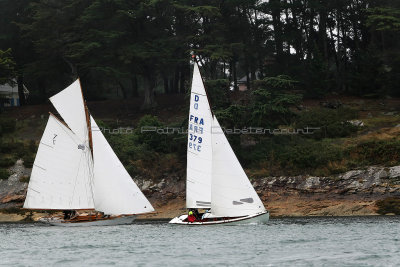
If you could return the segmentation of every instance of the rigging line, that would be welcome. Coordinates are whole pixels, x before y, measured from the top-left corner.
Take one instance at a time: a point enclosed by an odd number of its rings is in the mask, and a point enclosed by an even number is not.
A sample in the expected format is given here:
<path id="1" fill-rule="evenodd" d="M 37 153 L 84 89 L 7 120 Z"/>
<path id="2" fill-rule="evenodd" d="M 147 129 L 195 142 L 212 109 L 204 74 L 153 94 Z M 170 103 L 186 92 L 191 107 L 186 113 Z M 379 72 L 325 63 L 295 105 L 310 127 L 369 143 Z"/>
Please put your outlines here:
<path id="1" fill-rule="evenodd" d="M 90 182 L 90 178 L 88 174 L 86 169 L 84 169 L 84 176 L 87 177 L 88 177 L 88 182 Z M 86 180 L 84 183 L 86 195 L 88 196 L 87 182 Z M 87 200 L 89 204 L 90 202 L 90 201 L 89 197 L 87 197 L 86 202 Z M 85 159 L 86 159 L 85 161 L 87 162 L 86 155 L 85 153 Z"/>
<path id="2" fill-rule="evenodd" d="M 187 169 L 188 169 L 198 172 L 212 176 L 212 171 L 208 172 L 201 170 L 196 169 L 191 167 L 187 167 Z"/>
<path id="3" fill-rule="evenodd" d="M 78 166 L 78 170 L 76 174 L 74 185 L 73 191 L 72 193 L 72 197 L 70 199 L 70 206 L 72 206 L 73 196 L 74 198 L 75 191 L 77 180 L 79 173 L 81 163 L 83 154 L 81 154 L 81 155 Z"/>
<path id="4" fill-rule="evenodd" d="M 187 178 L 187 182 L 188 181 L 194 184 L 198 184 L 206 186 L 211 188 L 211 183 L 207 183 L 203 182 L 200 180 L 196 180 L 196 178 L 192 179 L 191 178 Z"/>
<path id="5" fill-rule="evenodd" d="M 192 91 L 191 94 L 194 94 L 203 96 L 207 96 L 207 95 L 199 93 L 196 93 Z M 207 100 L 208 100 L 208 99 L 207 98 Z"/>
<path id="6" fill-rule="evenodd" d="M 188 152 L 193 154 L 197 156 L 200 155 L 193 152 L 188 150 Z"/>
<path id="7" fill-rule="evenodd" d="M 196 154 L 192 152 L 190 153 L 192 153 L 197 156 L 197 159 L 199 159 L 210 162 L 211 161 L 213 161 L 209 159 L 204 157 L 201 157 L 200 154 Z M 190 152 L 189 150 L 187 151 Z"/>
<path id="8" fill-rule="evenodd" d="M 60 127 L 71 139 L 76 145 L 79 145 L 72 136 L 73 135 L 74 136 L 78 138 L 76 135 L 77 134 L 74 134 L 70 129 L 70 132 L 69 132 L 64 128 L 65 126 L 60 122 L 57 119 L 55 120 L 56 122 Z M 72 132 L 72 135 L 71 134 Z"/>
<path id="9" fill-rule="evenodd" d="M 90 193 L 92 199 L 93 205 L 95 205 L 94 192 L 93 188 L 94 180 L 94 160 L 91 153 L 88 153 L 88 157 L 87 161 L 89 176 L 88 174 L 89 179 Z"/>

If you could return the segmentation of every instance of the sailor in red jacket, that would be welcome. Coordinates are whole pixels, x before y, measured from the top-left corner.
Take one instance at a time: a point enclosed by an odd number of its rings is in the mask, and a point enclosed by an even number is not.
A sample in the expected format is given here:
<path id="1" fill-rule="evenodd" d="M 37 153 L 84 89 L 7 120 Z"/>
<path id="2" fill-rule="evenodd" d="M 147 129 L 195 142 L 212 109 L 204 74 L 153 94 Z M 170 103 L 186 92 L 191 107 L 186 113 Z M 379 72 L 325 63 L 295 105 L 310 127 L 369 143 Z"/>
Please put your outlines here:
<path id="1" fill-rule="evenodd" d="M 192 210 L 190 210 L 188 214 L 188 218 L 187 218 L 189 222 L 193 222 L 196 221 L 196 217 L 194 215 Z"/>

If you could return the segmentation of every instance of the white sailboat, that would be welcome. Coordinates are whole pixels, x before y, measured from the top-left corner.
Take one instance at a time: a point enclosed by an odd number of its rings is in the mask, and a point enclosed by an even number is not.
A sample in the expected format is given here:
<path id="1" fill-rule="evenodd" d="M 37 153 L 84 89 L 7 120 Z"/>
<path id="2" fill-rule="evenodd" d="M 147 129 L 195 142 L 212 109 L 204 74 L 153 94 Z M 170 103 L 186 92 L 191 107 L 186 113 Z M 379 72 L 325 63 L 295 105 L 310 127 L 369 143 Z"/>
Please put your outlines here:
<path id="1" fill-rule="evenodd" d="M 195 63 L 192 82 L 189 119 L 187 157 L 186 208 L 193 213 L 192 218 L 186 214 L 174 218 L 169 222 L 173 224 L 196 225 L 203 225 L 250 222 L 263 223 L 269 221 L 269 213 L 265 208 L 261 200 L 254 189 L 240 164 L 218 122 L 217 118 L 212 114 L 207 95 L 197 63 Z M 207 210 L 202 214 L 198 214 L 198 209 Z"/>
<path id="2" fill-rule="evenodd" d="M 152 206 L 134 182 L 110 146 L 93 118 L 89 113 L 83 98 L 80 82 L 77 80 L 67 88 L 50 98 L 52 103 L 64 120 L 64 123 L 51 113 L 43 135 L 35 159 L 24 205 L 24 209 L 45 210 L 64 210 L 64 216 L 58 216 L 42 217 L 40 221 L 60 226 L 105 225 L 130 224 L 135 219 L 136 215 L 154 211 Z M 85 209 L 85 213 L 78 212 Z"/>

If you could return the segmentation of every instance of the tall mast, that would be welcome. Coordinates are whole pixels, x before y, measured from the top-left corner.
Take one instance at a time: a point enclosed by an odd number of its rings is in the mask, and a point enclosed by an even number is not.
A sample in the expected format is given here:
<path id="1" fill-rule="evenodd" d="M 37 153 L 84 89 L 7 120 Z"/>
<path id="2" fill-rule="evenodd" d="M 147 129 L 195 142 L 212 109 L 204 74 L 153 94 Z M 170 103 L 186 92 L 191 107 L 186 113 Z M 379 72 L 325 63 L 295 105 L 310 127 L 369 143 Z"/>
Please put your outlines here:
<path id="1" fill-rule="evenodd" d="M 90 116 L 88 108 L 86 104 L 86 100 L 84 103 L 85 107 L 85 111 L 87 123 L 88 129 L 89 145 L 91 152 L 93 158 L 93 149 L 92 132 L 90 118 Z"/>
<path id="2" fill-rule="evenodd" d="M 82 86 L 81 88 L 82 98 L 84 106 L 86 118 L 87 127 L 88 131 L 89 145 L 91 152 L 93 158 L 93 149 L 92 132 L 91 125 L 90 116 L 88 108 L 86 104 L 86 102 L 83 95 Z"/>

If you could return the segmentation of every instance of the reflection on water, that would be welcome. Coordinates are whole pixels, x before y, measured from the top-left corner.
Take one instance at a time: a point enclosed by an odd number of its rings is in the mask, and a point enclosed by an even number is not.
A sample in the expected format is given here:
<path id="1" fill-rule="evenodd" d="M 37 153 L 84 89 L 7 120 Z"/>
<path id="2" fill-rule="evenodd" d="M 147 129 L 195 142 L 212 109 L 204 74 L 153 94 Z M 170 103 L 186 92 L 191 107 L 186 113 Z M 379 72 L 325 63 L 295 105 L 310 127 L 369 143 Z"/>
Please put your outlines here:
<path id="1" fill-rule="evenodd" d="M 170 225 L 165 221 L 139 221 L 132 225 L 119 226 L 70 228 L 49 226 L 38 224 L 0 224 L 0 265 L 11 266 L 47 266 L 118 265 L 122 266 L 153 265 L 195 266 L 200 265 L 236 265 L 291 266 L 296 265 L 307 266 L 311 265 L 324 266 L 391 266 L 400 265 L 400 216 L 391 217 L 331 217 L 271 219 L 268 225 L 241 225 L 237 226 L 221 225 L 192 227 L 175 225 Z"/>

